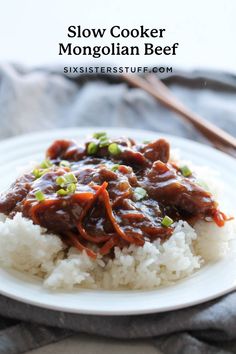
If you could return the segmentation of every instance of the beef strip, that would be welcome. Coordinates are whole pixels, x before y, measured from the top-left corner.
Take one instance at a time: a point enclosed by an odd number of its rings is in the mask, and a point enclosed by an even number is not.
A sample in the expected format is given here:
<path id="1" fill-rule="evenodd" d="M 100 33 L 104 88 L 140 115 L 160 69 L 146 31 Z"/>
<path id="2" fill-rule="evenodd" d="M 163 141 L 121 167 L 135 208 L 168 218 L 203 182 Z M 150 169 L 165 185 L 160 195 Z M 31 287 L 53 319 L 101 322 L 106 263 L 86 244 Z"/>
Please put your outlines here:
<path id="1" fill-rule="evenodd" d="M 216 210 L 217 204 L 212 195 L 201 187 L 188 178 L 183 177 L 171 164 L 165 164 L 160 161 L 155 161 L 151 169 L 146 170 L 140 185 L 147 190 L 150 197 L 160 202 L 166 206 L 175 206 L 183 216 L 196 215 L 200 217 L 209 215 Z"/>

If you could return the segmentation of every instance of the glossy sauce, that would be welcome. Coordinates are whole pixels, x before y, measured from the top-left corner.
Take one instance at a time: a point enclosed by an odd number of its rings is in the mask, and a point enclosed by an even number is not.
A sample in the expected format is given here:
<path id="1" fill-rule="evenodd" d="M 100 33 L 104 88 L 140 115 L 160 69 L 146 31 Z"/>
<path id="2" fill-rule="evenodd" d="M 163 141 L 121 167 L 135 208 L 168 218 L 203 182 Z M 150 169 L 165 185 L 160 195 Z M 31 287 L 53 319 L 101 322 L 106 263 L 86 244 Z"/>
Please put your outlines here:
<path id="1" fill-rule="evenodd" d="M 0 199 L 0 212 L 12 217 L 18 212 L 61 237 L 65 243 L 86 251 L 91 257 L 96 257 L 96 253 L 91 248 L 92 243 L 97 244 L 97 252 L 112 255 L 112 251 L 115 246 L 124 247 L 132 243 L 142 246 L 146 240 L 152 241 L 158 238 L 163 240 L 171 236 L 177 220 L 195 221 L 211 217 L 219 226 L 223 226 L 226 218 L 219 210 L 216 202 L 211 194 L 195 183 L 195 179 L 193 175 L 187 178 L 182 175 L 179 167 L 169 161 L 169 144 L 163 138 L 147 144 L 137 145 L 133 140 L 121 138 L 109 140 L 109 144 L 114 143 L 119 146 L 119 153 L 114 155 L 109 152 L 108 146 L 99 147 L 92 155 L 88 155 L 88 147 L 91 142 L 99 146 L 99 141 L 92 139 L 80 147 L 76 142 L 68 140 L 59 140 L 54 142 L 47 151 L 46 156 L 50 162 L 50 166 L 41 177 L 36 178 L 32 172 L 21 176 Z M 57 176 L 64 176 L 71 172 L 76 178 L 76 190 L 66 195 L 58 195 Z M 166 215 L 173 219 L 173 223 L 168 226 L 163 226 L 162 221 Z M 38 201 L 35 194 L 39 189 L 46 198 L 42 201 Z M 146 194 L 138 199 L 136 194 L 137 188 Z M 70 166 L 60 166 L 62 161 L 68 161 Z"/>

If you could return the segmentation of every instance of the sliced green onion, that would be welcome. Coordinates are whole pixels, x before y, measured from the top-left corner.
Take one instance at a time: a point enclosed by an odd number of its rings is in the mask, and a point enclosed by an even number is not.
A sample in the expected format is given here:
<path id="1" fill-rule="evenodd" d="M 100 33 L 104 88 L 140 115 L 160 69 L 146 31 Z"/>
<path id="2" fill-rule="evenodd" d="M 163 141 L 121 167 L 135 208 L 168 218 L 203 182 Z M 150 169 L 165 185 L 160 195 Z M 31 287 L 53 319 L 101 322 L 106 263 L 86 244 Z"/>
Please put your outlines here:
<path id="1" fill-rule="evenodd" d="M 167 227 L 168 227 L 173 224 L 174 221 L 168 216 L 167 215 L 162 219 L 161 224 L 162 226 Z"/>
<path id="2" fill-rule="evenodd" d="M 115 164 L 111 167 L 111 171 L 116 172 L 118 169 L 120 165 L 119 164 Z"/>
<path id="3" fill-rule="evenodd" d="M 71 193 L 71 194 L 75 193 L 76 189 L 76 184 L 74 183 L 70 183 L 72 184 L 69 184 L 66 191 L 68 192 L 66 193 Z"/>
<path id="4" fill-rule="evenodd" d="M 100 139 L 99 146 L 100 147 L 102 147 L 100 148 L 105 147 L 109 145 L 109 141 L 107 137 L 103 137 Z"/>
<path id="5" fill-rule="evenodd" d="M 66 189 L 64 189 L 62 188 L 57 191 L 57 194 L 63 196 L 70 194 L 71 194 L 75 193 L 76 189 L 76 184 L 74 183 L 72 183 L 68 185 Z"/>
<path id="6" fill-rule="evenodd" d="M 45 200 L 45 196 L 43 192 L 39 190 L 35 192 L 35 197 L 39 202 L 40 200 L 40 202 Z"/>
<path id="7" fill-rule="evenodd" d="M 144 139 L 143 144 L 148 144 L 152 141 L 148 140 L 145 140 Z"/>
<path id="8" fill-rule="evenodd" d="M 49 171 L 49 169 L 45 169 L 41 170 L 36 168 L 36 169 L 33 170 L 32 173 L 35 177 L 37 179 L 41 177 Z"/>
<path id="9" fill-rule="evenodd" d="M 68 173 L 64 175 L 64 177 L 67 183 L 76 183 L 77 181 L 77 179 L 75 175 L 73 174 L 75 173 L 70 172 L 72 173 Z"/>
<path id="10" fill-rule="evenodd" d="M 108 150 L 110 154 L 116 156 L 114 155 L 119 155 L 121 152 L 121 150 L 118 144 L 114 143 L 113 143 L 109 145 Z"/>
<path id="11" fill-rule="evenodd" d="M 183 176 L 186 177 L 190 177 L 188 176 L 192 175 L 192 172 L 187 165 L 185 165 L 181 167 L 180 170 Z"/>
<path id="12" fill-rule="evenodd" d="M 66 160 L 62 160 L 62 162 L 61 160 L 59 166 L 62 167 L 70 167 L 70 162 Z"/>
<path id="13" fill-rule="evenodd" d="M 96 143 L 92 142 L 90 142 L 87 148 L 87 153 L 90 155 L 96 154 L 96 153 L 98 150 L 98 145 Z"/>
<path id="14" fill-rule="evenodd" d="M 47 159 L 43 161 L 42 162 L 40 165 L 41 168 L 45 169 L 51 167 L 53 165 L 51 161 Z"/>
<path id="15" fill-rule="evenodd" d="M 106 132 L 102 131 L 101 132 L 97 132 L 93 134 L 93 138 L 98 139 L 99 139 L 106 136 L 108 134 Z"/>
<path id="16" fill-rule="evenodd" d="M 146 190 L 140 187 L 136 187 L 138 188 L 135 188 L 134 193 L 134 197 L 136 201 L 138 201 L 144 199 L 147 195 L 147 194 Z"/>
<path id="17" fill-rule="evenodd" d="M 69 193 L 64 189 L 59 189 L 57 192 L 58 195 L 66 195 Z"/>
<path id="18" fill-rule="evenodd" d="M 36 168 L 32 171 L 32 173 L 35 177 L 36 179 L 41 177 L 41 175 L 42 175 L 40 170 Z"/>
<path id="19" fill-rule="evenodd" d="M 65 186 L 67 182 L 64 176 L 58 176 L 56 179 L 56 184 L 60 186 L 60 187 L 64 187 Z"/>

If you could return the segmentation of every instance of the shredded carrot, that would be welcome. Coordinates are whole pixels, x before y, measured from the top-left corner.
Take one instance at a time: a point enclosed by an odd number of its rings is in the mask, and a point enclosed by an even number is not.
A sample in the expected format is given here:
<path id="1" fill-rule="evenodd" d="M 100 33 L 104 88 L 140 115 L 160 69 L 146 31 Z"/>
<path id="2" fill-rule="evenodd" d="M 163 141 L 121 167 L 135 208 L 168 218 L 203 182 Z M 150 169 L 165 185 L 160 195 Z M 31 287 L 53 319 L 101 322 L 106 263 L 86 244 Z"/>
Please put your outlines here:
<path id="1" fill-rule="evenodd" d="M 214 215 L 213 213 L 213 218 L 214 222 L 218 225 L 216 226 L 223 227 L 225 224 L 225 222 L 230 220 L 234 219 L 233 217 L 229 217 L 224 213 L 219 210 L 215 210 Z"/>
<path id="2" fill-rule="evenodd" d="M 96 259 L 97 256 L 95 252 L 88 248 L 82 245 L 78 239 L 77 235 L 73 234 L 72 232 L 68 232 L 67 235 L 70 240 L 74 246 L 75 247 L 80 251 L 86 251 L 87 255 L 90 257 L 94 259 Z"/>
<path id="3" fill-rule="evenodd" d="M 105 188 L 102 192 L 102 194 L 104 202 L 108 216 L 115 230 L 121 238 L 125 240 L 130 243 L 136 243 L 136 240 L 132 237 L 126 234 L 118 224 L 113 213 L 111 205 L 108 191 Z"/>
<path id="4" fill-rule="evenodd" d="M 82 202 L 80 201 L 85 201 L 90 200 L 94 198 L 94 193 L 88 192 L 83 192 L 79 193 L 76 193 L 72 196 L 73 200 L 79 201 Z"/>
<path id="5" fill-rule="evenodd" d="M 100 249 L 99 252 L 101 255 L 105 255 L 109 253 L 114 246 L 118 245 L 119 241 L 119 240 L 118 236 L 110 238 Z"/>
<path id="6" fill-rule="evenodd" d="M 91 199 L 90 200 L 83 209 L 78 222 L 77 225 L 78 230 L 82 237 L 83 237 L 88 241 L 89 241 L 96 243 L 100 243 L 109 240 L 110 236 L 110 235 L 99 236 L 95 236 L 91 235 L 87 232 L 83 226 L 82 222 L 88 211 L 96 201 L 101 193 L 104 191 L 108 184 L 109 183 L 105 182 L 100 186 L 93 186 L 97 193 L 93 194 L 93 198 Z"/>
<path id="7" fill-rule="evenodd" d="M 129 213 L 125 213 L 121 215 L 122 218 L 129 219 L 141 220 L 145 218 L 145 216 L 141 213 L 137 213 L 127 212 Z"/>

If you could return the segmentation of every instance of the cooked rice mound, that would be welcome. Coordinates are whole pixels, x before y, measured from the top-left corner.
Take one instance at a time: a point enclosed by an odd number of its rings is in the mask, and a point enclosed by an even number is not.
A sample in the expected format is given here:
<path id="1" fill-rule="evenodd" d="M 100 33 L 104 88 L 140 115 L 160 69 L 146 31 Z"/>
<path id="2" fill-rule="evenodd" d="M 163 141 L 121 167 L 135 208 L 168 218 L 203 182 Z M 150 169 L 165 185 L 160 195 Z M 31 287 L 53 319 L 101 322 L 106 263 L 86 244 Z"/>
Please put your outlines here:
<path id="1" fill-rule="evenodd" d="M 7 218 L 0 222 L 0 262 L 2 266 L 30 273 L 42 278 L 45 286 L 53 289 L 60 288 L 69 290 L 76 287 L 115 289 L 121 288 L 136 289 L 149 289 L 164 285 L 170 284 L 191 274 L 196 270 L 206 261 L 216 260 L 225 255 L 228 249 L 229 240 L 233 237 L 233 230 L 231 223 L 222 228 L 218 228 L 211 222 L 198 222 L 194 230 L 187 222 L 179 221 L 172 236 L 168 240 L 161 244 L 159 240 L 152 243 L 146 242 L 143 247 L 132 245 L 122 250 L 115 248 L 115 257 L 111 259 L 98 258 L 94 262 L 85 252 L 81 253 L 72 247 L 66 252 L 63 244 L 58 236 L 47 234 L 45 229 L 33 224 L 31 220 L 24 218 L 18 212 L 13 219 Z"/>

